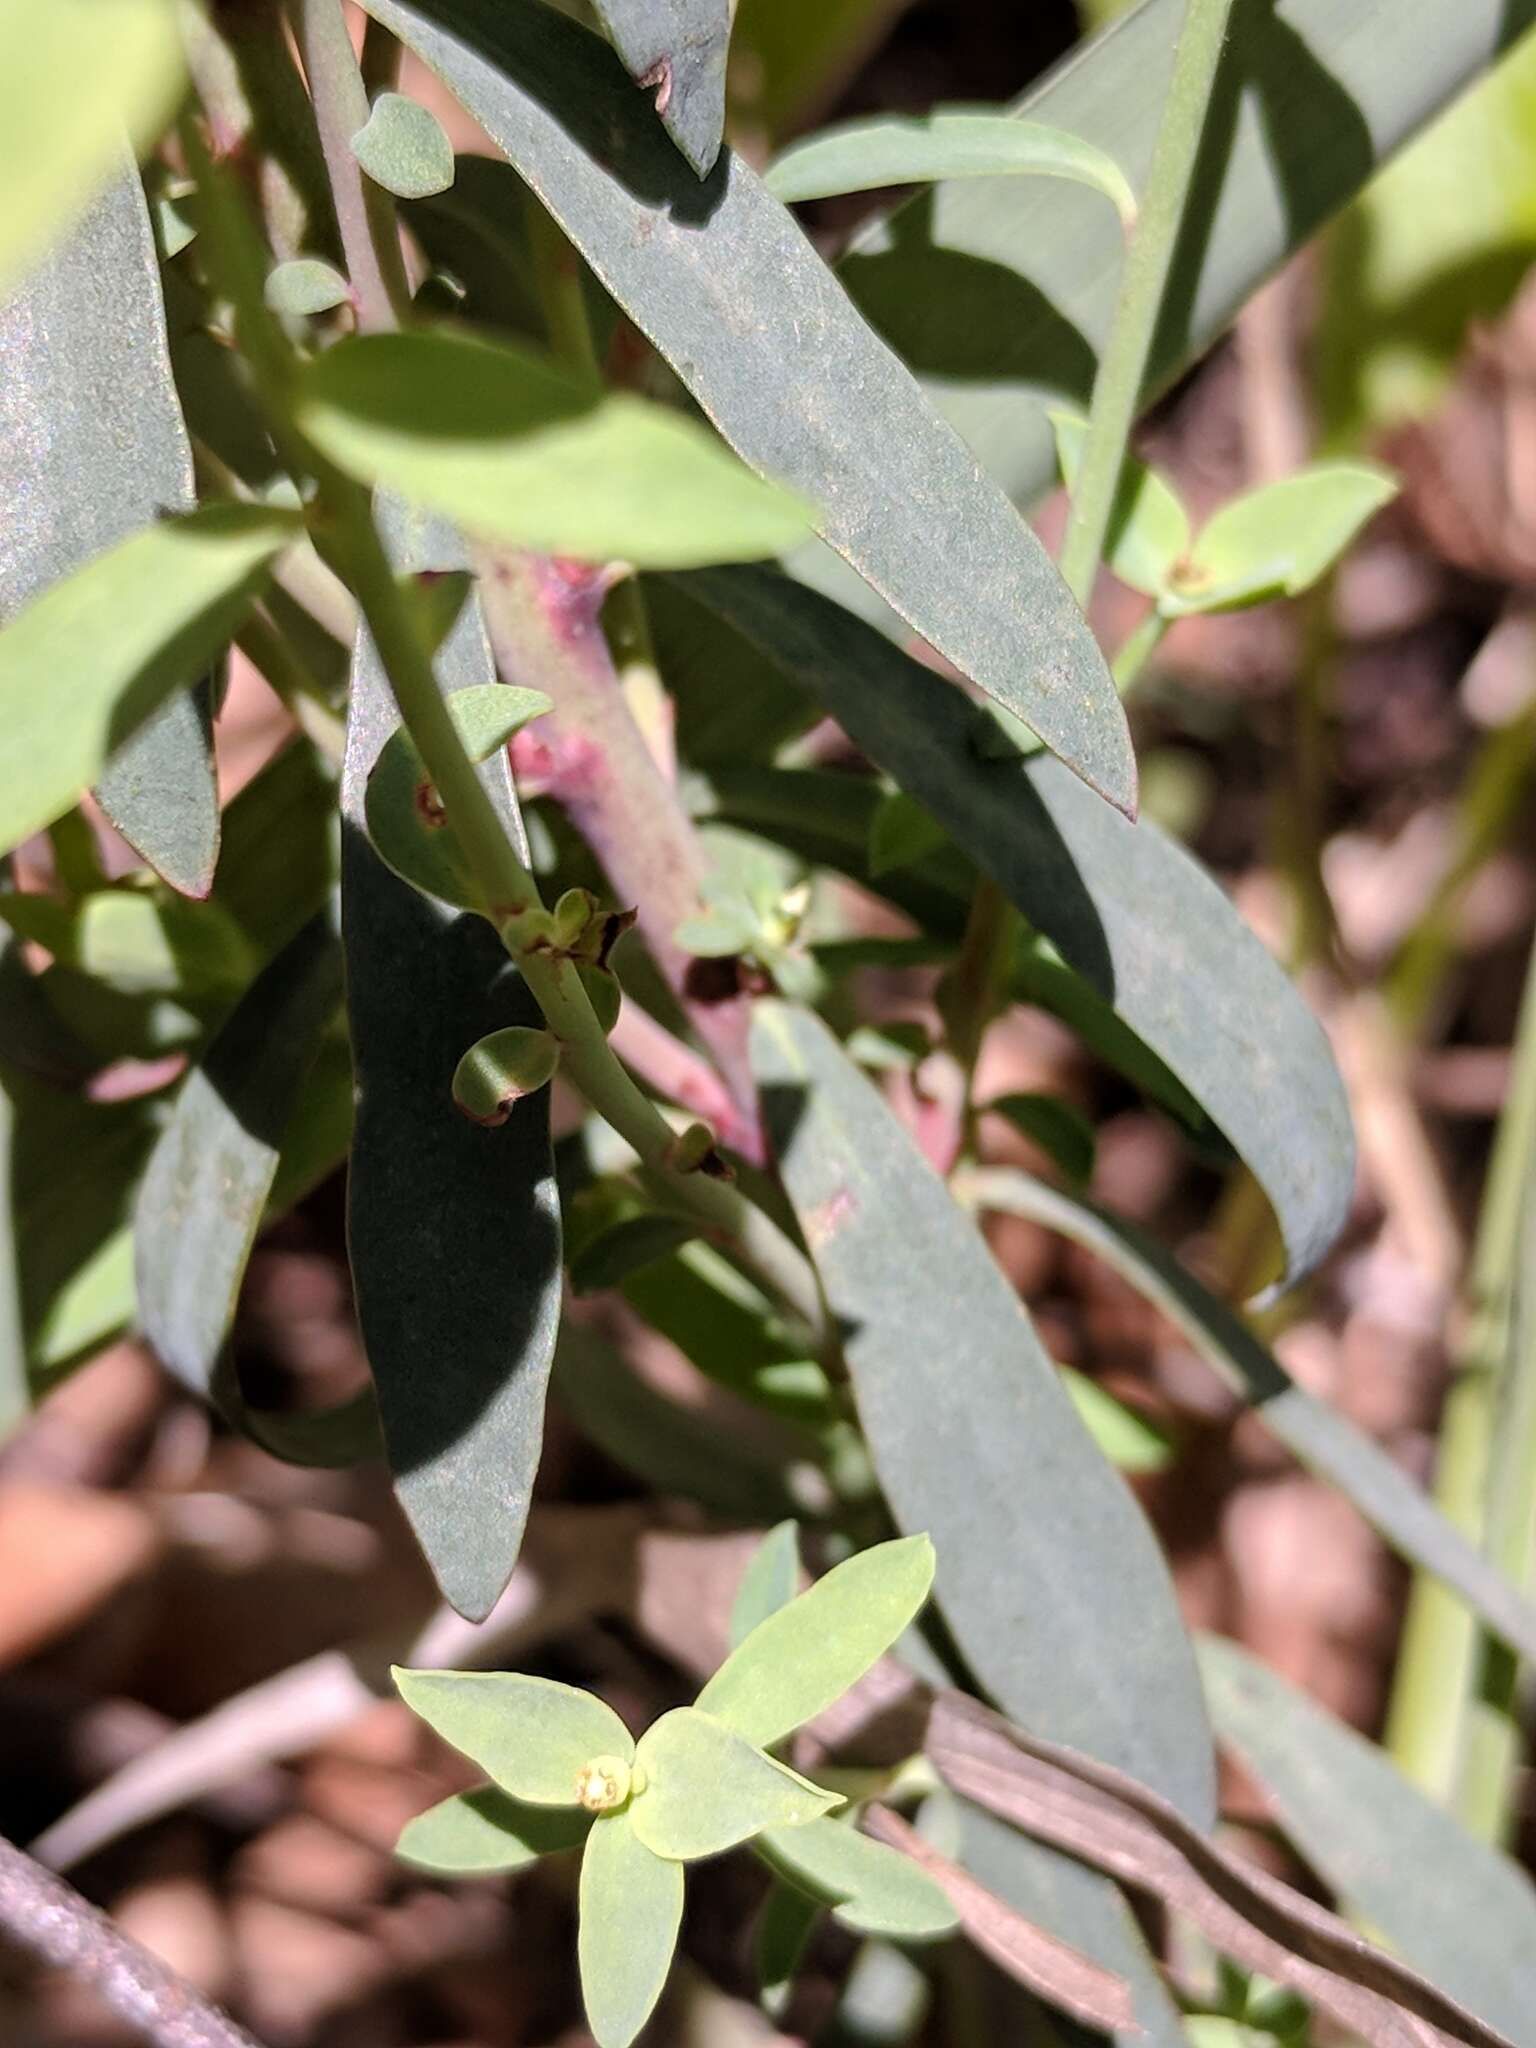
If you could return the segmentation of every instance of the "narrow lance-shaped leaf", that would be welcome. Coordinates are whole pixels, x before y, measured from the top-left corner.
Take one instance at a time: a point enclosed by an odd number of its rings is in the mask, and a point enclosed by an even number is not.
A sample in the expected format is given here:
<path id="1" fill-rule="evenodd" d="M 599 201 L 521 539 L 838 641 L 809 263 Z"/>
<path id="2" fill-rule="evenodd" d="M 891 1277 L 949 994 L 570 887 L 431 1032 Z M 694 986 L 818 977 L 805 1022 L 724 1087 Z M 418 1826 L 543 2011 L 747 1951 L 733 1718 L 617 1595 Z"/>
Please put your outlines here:
<path id="1" fill-rule="evenodd" d="M 484 1769 L 512 1798 L 538 1806 L 578 1806 L 580 1774 L 597 1757 L 611 1756 L 627 1762 L 635 1753 L 634 1741 L 614 1711 L 590 1692 L 528 1674 L 413 1670 L 395 1668 L 393 1675 L 402 1700 L 446 1741 Z"/>
<path id="2" fill-rule="evenodd" d="M 923 802 L 1069 963 L 1161 1059 L 1214 1121 L 1260 1181 L 1279 1221 L 1290 1279 L 1316 1264 L 1341 1226 L 1352 1193 L 1354 1156 L 1347 1101 L 1326 1038 L 1287 977 L 1200 867 L 1151 823 L 1132 824 L 1095 803 L 1049 759 L 990 759 L 977 746 L 976 710 L 879 634 L 825 598 L 763 570 L 704 572 L 683 583 L 804 684 L 873 760 Z"/>
<path id="3" fill-rule="evenodd" d="M 727 64 L 733 0 L 596 0 L 597 10 L 629 73 L 643 89 L 655 88 L 655 111 L 685 159 L 701 179 L 712 170 L 721 148 L 725 113 Z"/>
<path id="4" fill-rule="evenodd" d="M 920 395 L 907 368 L 869 333 L 793 221 L 742 162 L 725 153 L 702 187 L 679 161 L 602 43 L 562 17 L 493 0 L 370 0 L 370 11 L 438 72 L 547 205 L 615 298 L 665 355 L 738 454 L 816 507 L 819 532 L 928 642 L 999 702 L 1018 714 L 1083 777 L 1126 810 L 1135 806 L 1135 767 L 1123 714 L 1095 641 L 1037 540 Z"/>
<path id="5" fill-rule="evenodd" d="M 310 364 L 299 390 L 298 417 L 308 436 L 341 467 L 480 536 L 539 551 L 601 562 L 618 558 L 642 567 L 674 567 L 771 555 L 804 537 L 810 510 L 752 474 L 700 426 L 661 406 L 626 394 L 597 395 L 532 353 L 454 330 L 357 337 L 326 351 Z"/>
<path id="6" fill-rule="evenodd" d="M 943 1891 L 909 1858 L 862 1833 L 842 1820 L 827 1817 L 797 1828 L 767 1831 L 754 1846 L 775 1872 L 832 1907 L 836 1920 L 853 1931 L 900 1940 L 931 1940 L 955 1931 L 959 1918 Z"/>
<path id="7" fill-rule="evenodd" d="M 650 2016 L 665 1984 L 675 1950 L 684 1906 L 683 1864 L 654 1855 L 637 1837 L 629 1810 L 599 1816 L 587 1839 L 580 1876 L 578 1954 L 584 2006 L 598 2048 L 628 2048 Z"/>
<path id="8" fill-rule="evenodd" d="M 1233 1308 L 1212 1294 L 1167 1251 L 1137 1226 L 1083 1199 L 1013 1170 L 991 1168 L 968 1173 L 956 1186 L 963 1199 L 1024 1216 L 1094 1251 L 1173 1322 L 1227 1383 L 1251 1402 L 1259 1419 L 1312 1473 L 1334 1485 L 1402 1556 L 1439 1576 L 1507 1642 L 1536 1659 L 1536 1608 L 1465 1535 L 1449 1522 L 1419 1484 L 1341 1413 L 1299 1387 Z"/>
<path id="9" fill-rule="evenodd" d="M 366 635 L 354 660 L 343 784 L 343 919 L 349 1014 L 359 1096 L 348 1192 L 349 1251 L 363 1340 L 378 1393 L 392 1478 L 403 1508 L 449 1601 L 473 1619 L 488 1613 L 515 1564 L 542 1440 L 544 1399 L 559 1317 L 560 1233 L 548 1138 L 548 1092 L 531 1097 L 502 1129 L 480 1129 L 462 1116 L 451 1095 L 454 1071 L 469 1043 L 508 1025 L 540 1026 L 537 1008 L 485 920 L 428 900 L 389 871 L 365 837 L 364 808 L 369 775 L 399 722 L 392 691 Z M 493 671 L 476 607 L 469 605 L 437 655 L 442 685 L 487 686 Z M 406 522 L 394 545 L 401 566 L 428 571 L 462 567 L 457 541 Z M 480 773 L 509 833 L 523 842 L 505 754 L 495 754 Z"/>
<path id="10" fill-rule="evenodd" d="M 190 510 L 194 502 L 191 454 L 170 366 L 157 256 L 139 179 L 118 144 L 116 174 L 86 215 L 0 307 L 0 357 L 6 369 L 0 401 L 0 497 L 10 508 L 0 540 L 0 618 L 8 619 L 44 590 L 168 513 Z M 175 689 L 113 755 L 91 767 L 103 807 L 125 837 L 169 883 L 193 897 L 207 895 L 219 847 L 219 808 L 212 754 L 209 685 L 190 661 L 181 679 L 193 688 Z M 51 33 L 77 7 L 27 11 Z M 77 23 L 70 36 L 95 59 L 104 39 Z M 43 712 L 64 693 L 57 678 L 39 696 Z M 14 85 L 26 67 L 7 62 L 3 73 Z M 153 12 L 134 2 L 120 10 L 124 18 Z M 216 636 L 206 649 L 210 659 L 220 652 Z M 72 68 L 71 94 L 82 89 Z"/>
<path id="11" fill-rule="evenodd" d="M 841 1803 L 840 1796 L 821 1789 L 772 1759 L 717 1718 L 697 1708 L 678 1708 L 664 1715 L 639 1739 L 635 1758 L 645 1775 L 644 1789 L 635 1796 L 629 1809 L 638 1838 L 655 1854 L 682 1861 L 716 1855 L 770 1827 L 791 1827 L 816 1819 Z"/>
<path id="12" fill-rule="evenodd" d="M 407 1822 L 396 1844 L 395 1855 L 419 1868 L 444 1874 L 485 1874 L 522 1869 L 544 1855 L 581 1846 L 592 1824 L 592 1816 L 583 1809 L 531 1805 L 515 1800 L 494 1786 L 454 1795 Z"/>
<path id="13" fill-rule="evenodd" d="M 873 1088 L 815 1017 L 777 1003 L 758 1006 L 753 1054 L 789 1195 L 841 1331 L 864 1434 L 898 1523 L 930 1528 L 938 1560 L 936 1592 L 950 1629 L 979 1682 L 1023 1722 L 1108 1760 L 1158 1788 L 1203 1826 L 1214 1811 L 1213 1767 L 1194 1665 L 1161 1557 L 1131 1497 L 1089 1440 L 1024 1311 L 979 1236 Z"/>
<path id="14" fill-rule="evenodd" d="M 697 1707 L 721 1720 L 753 1744 L 774 1744 L 839 1698 L 894 1644 L 926 1602 L 935 1572 L 934 1547 L 926 1534 L 916 1534 L 865 1549 L 834 1568 L 797 1598 L 766 1617 L 732 1652 L 698 1695 Z"/>
<path id="15" fill-rule="evenodd" d="M 1391 1758 L 1231 1642 L 1207 1636 L 1199 1644 L 1201 1669 L 1217 1733 L 1271 1796 L 1281 1825 L 1310 1864 L 1338 1891 L 1351 1912 L 1378 1929 L 1406 1961 L 1524 2048 L 1536 2048 L 1536 1894 L 1527 1875 L 1505 1856 L 1475 1838 L 1398 1771 Z"/>
<path id="16" fill-rule="evenodd" d="M 915 182 L 1028 174 L 1066 179 L 1095 189 L 1111 202 L 1125 227 L 1135 222 L 1136 194 L 1112 156 L 1070 132 L 1006 115 L 943 109 L 918 118 L 853 121 L 816 134 L 791 146 L 772 163 L 763 179 L 769 190 L 785 204 Z"/>
<path id="17" fill-rule="evenodd" d="M 740 1583 L 731 1610 L 729 1632 L 733 1651 L 767 1618 L 789 1604 L 797 1594 L 800 1572 L 797 1522 L 787 1519 L 770 1530 L 750 1561 Z"/>

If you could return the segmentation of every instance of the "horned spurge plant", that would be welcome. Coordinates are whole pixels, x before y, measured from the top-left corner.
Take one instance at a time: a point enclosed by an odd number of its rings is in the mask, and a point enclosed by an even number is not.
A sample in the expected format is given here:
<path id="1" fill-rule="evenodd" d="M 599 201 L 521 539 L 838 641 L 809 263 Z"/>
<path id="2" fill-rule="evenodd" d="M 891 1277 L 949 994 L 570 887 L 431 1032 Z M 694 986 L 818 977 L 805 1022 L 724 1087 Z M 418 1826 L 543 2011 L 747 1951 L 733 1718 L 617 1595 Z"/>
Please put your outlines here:
<path id="1" fill-rule="evenodd" d="M 835 1567 L 800 1596 L 773 1608 L 745 1634 L 690 1707 L 671 1710 L 636 1739 L 603 1700 L 569 1686 L 523 1674 L 395 1670 L 399 1695 L 437 1733 L 490 1774 L 489 1787 L 451 1798 L 408 1824 L 397 1847 L 403 1859 L 434 1871 L 479 1874 L 517 1869 L 554 1850 L 581 1848 L 579 1960 L 586 2011 L 600 2048 L 627 2048 L 649 2016 L 664 1986 L 681 1924 L 685 1865 L 750 1842 L 797 1891 L 830 1905 L 846 1925 L 902 1939 L 930 1939 L 952 1931 L 958 1919 L 941 1889 L 902 1856 L 832 1815 L 846 1800 L 800 1776 L 770 1752 L 859 1680 L 912 1623 L 929 1596 L 935 1559 L 926 1535 L 880 1543 Z M 746 1598 L 761 1606 L 777 1597 L 770 1580 L 776 1557 L 761 1555 Z"/>

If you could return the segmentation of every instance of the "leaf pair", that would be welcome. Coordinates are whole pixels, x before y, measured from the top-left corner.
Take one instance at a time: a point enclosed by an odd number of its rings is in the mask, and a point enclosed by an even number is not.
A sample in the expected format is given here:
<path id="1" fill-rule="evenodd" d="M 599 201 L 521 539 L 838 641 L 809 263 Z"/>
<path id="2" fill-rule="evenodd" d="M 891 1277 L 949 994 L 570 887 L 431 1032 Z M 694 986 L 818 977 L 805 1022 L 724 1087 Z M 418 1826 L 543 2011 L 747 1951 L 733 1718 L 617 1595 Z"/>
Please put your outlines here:
<path id="1" fill-rule="evenodd" d="M 897 1639 L 928 1598 L 935 1559 L 926 1535 L 876 1545 L 833 1570 L 801 1597 L 766 1615 L 735 1649 L 692 1706 L 667 1712 L 636 1741 L 604 1701 L 556 1681 L 518 1674 L 395 1671 L 400 1696 L 439 1734 L 489 1772 L 495 1787 L 449 1799 L 408 1825 L 398 1847 L 405 1859 L 439 1871 L 514 1870 L 550 1850 L 585 1843 L 581 1880 L 579 1956 L 587 2014 L 601 2048 L 627 2048 L 659 1998 L 676 1942 L 683 1897 L 683 1865 L 765 1835 L 802 1886 L 834 1901 L 855 1898 L 881 1878 L 868 1870 L 889 1853 L 823 1818 L 841 1802 L 766 1753 L 857 1681 Z M 892 1931 L 943 1929 L 946 1909 L 920 1890 L 927 1881 L 914 1871 L 869 1917 L 889 1919 Z"/>

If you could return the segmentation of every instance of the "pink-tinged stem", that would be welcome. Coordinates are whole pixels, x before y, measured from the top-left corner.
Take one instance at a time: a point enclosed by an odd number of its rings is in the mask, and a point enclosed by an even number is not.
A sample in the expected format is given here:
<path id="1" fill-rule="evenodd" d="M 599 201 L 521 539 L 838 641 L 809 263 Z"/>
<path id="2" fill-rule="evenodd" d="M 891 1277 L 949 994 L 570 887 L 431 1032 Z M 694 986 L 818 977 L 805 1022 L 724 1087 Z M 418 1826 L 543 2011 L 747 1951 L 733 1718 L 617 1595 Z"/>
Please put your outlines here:
<path id="1" fill-rule="evenodd" d="M 758 1119 L 748 1053 L 749 1005 L 728 962 L 698 962 L 673 936 L 684 921 L 701 915 L 707 862 L 693 827 L 633 718 L 599 620 L 607 578 L 587 565 L 502 550 L 485 552 L 479 562 L 482 602 L 492 647 L 505 680 L 546 692 L 555 709 L 518 736 L 513 758 L 523 784 L 554 796 L 590 845 L 624 907 L 634 906 L 646 945 L 718 1065 L 739 1118 L 757 1138 Z"/>
<path id="2" fill-rule="evenodd" d="M 742 1114 L 717 1070 L 635 1003 L 626 1000 L 608 1040 L 616 1054 L 657 1093 L 708 1123 L 721 1141 L 758 1166 L 767 1163 L 761 1129 L 756 1117 Z"/>

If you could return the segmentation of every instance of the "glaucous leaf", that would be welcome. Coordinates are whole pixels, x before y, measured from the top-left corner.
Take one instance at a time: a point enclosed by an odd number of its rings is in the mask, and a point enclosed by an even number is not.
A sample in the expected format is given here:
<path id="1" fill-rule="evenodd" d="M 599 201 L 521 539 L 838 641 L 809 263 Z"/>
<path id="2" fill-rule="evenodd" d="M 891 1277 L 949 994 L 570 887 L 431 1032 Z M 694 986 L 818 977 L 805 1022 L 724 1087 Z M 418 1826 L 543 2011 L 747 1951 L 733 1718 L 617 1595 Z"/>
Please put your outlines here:
<path id="1" fill-rule="evenodd" d="M 316 258 L 296 258 L 277 265 L 268 275 L 264 290 L 265 302 L 271 310 L 281 315 L 298 317 L 319 315 L 349 302 L 352 291 L 347 278 L 331 264 Z"/>
<path id="2" fill-rule="evenodd" d="M 1382 1751 L 1230 1641 L 1207 1636 L 1199 1644 L 1201 1670 L 1219 1740 L 1233 1751 L 1272 1799 L 1279 1822 L 1306 1860 L 1337 1890 L 1350 1912 L 1380 1931 L 1404 1960 L 1524 2048 L 1536 2048 L 1533 1961 L 1536 1956 L 1536 1892 L 1524 1870 L 1466 1830 L 1406 1777 Z"/>
<path id="3" fill-rule="evenodd" d="M 393 1487 L 447 1599 L 472 1619 L 488 1613 L 516 1563 L 542 1442 L 545 1395 L 559 1320 L 561 1260 L 560 1219 L 548 1138 L 548 1094 L 535 1094 L 502 1131 L 477 1129 L 453 1105 L 451 1080 L 467 1043 L 509 1025 L 541 1026 L 543 1018 L 488 924 L 419 895 L 389 872 L 361 828 L 369 774 L 399 721 L 393 695 L 371 640 L 363 635 L 354 657 L 342 782 L 342 895 L 348 1007 L 358 1090 L 356 1127 L 348 1180 L 348 1246 L 362 1336 L 378 1395 Z M 436 673 L 443 688 L 486 686 L 494 672 L 477 605 L 470 603 L 437 654 Z M 415 572 L 461 569 L 464 557 L 456 537 L 404 520 L 390 507 L 386 527 L 398 567 Z M 515 845 L 526 845 L 504 752 L 481 765 L 481 781 Z"/>
<path id="4" fill-rule="evenodd" d="M 521 1801 L 540 1806 L 577 1806 L 579 1774 L 595 1758 L 608 1755 L 627 1760 L 635 1755 L 635 1742 L 614 1711 L 593 1694 L 549 1679 L 520 1673 L 409 1670 L 393 1666 L 392 1675 L 404 1703 L 448 1743 L 484 1769 L 501 1789 Z"/>
<path id="5" fill-rule="evenodd" d="M 850 121 L 792 144 L 764 173 L 766 188 L 785 204 L 917 182 L 1030 174 L 1069 180 L 1090 187 L 1109 199 L 1126 228 L 1135 222 L 1136 197 L 1119 165 L 1104 151 L 1074 133 L 1004 114 L 940 110 L 915 118 Z"/>
<path id="6" fill-rule="evenodd" d="M 417 100 L 399 92 L 385 91 L 374 100 L 367 123 L 351 139 L 352 153 L 370 179 L 399 199 L 423 200 L 448 190 L 454 182 L 455 168 L 453 146 L 437 117 Z"/>
<path id="7" fill-rule="evenodd" d="M 152 142 L 173 115 L 184 79 L 181 47 L 172 0 L 115 0 L 107 8 L 88 0 L 51 0 L 41 8 L 31 0 L 0 0 L 0 187 L 7 195 L 0 235 L 0 293 L 6 292 L 69 226 L 120 167 L 125 133 L 138 150 Z"/>
<path id="8" fill-rule="evenodd" d="M 354 337 L 311 362 L 300 384 L 296 411 L 304 431 L 332 460 L 364 481 L 452 520 L 469 532 L 540 552 L 658 568 L 752 559 L 776 553 L 805 535 L 808 516 L 788 494 L 753 476 L 702 427 L 665 408 L 625 394 L 599 396 L 528 351 L 452 330 Z"/>
<path id="9" fill-rule="evenodd" d="M 792 1827 L 812 1820 L 843 1803 L 839 1795 L 822 1790 L 770 1757 L 709 1712 L 689 1706 L 664 1714 L 641 1737 L 634 1754 L 646 1777 L 645 1786 L 628 1808 L 637 1836 L 654 1854 L 682 1862 L 719 1854 L 770 1827 Z"/>
<path id="10" fill-rule="evenodd" d="M 12 846 L 70 810 L 112 757 L 174 690 L 194 683 L 265 582 L 270 562 L 295 532 L 295 515 L 268 508 L 222 505 L 159 523 L 122 542 L 38 596 L 0 631 L 0 719 L 8 737 L 0 779 L 0 846 Z M 60 648 L 69 650 L 68 688 L 60 687 Z"/>
<path id="11" fill-rule="evenodd" d="M 832 1907 L 835 1919 L 853 1931 L 898 1940 L 929 1940 L 947 1935 L 958 1927 L 958 1918 L 946 1895 L 910 1858 L 864 1834 L 842 1819 L 824 1818 L 793 1829 L 765 1831 L 753 1846 L 776 1873 Z"/>
<path id="12" fill-rule="evenodd" d="M 1228 609 L 1271 592 L 1294 596 L 1310 587 L 1332 567 L 1375 512 L 1397 495 L 1398 483 L 1390 473 L 1371 463 L 1319 463 L 1294 475 L 1241 494 L 1219 509 L 1201 530 L 1181 568 L 1174 575 L 1161 607 L 1170 613 Z"/>
<path id="13" fill-rule="evenodd" d="M 644 1846 L 632 1825 L 633 1808 L 597 1817 L 588 1835 L 580 1872 L 578 1954 L 584 2008 L 598 2048 L 628 2048 L 648 2020 L 663 1989 L 675 1951 L 684 1902 L 684 1875 L 681 1863 L 657 1856 Z"/>
<path id="14" fill-rule="evenodd" d="M 1245 1160 L 1264 1189 L 1279 1221 L 1290 1280 L 1314 1266 L 1338 1233 L 1353 1193 L 1354 1151 L 1347 1100 L 1325 1035 L 1286 975 L 1199 866 L 1150 822 L 1134 825 L 1095 802 L 1051 759 L 986 759 L 978 748 L 976 710 L 958 690 L 935 689 L 931 673 L 853 615 L 783 577 L 762 570 L 706 571 L 685 584 L 806 685 L 867 755 L 927 807 L 1069 964 L 1169 1068 Z"/>
<path id="15" fill-rule="evenodd" d="M 578 1847 L 586 1840 L 593 1816 L 578 1807 L 533 1806 L 516 1800 L 492 1785 L 449 1797 L 407 1823 L 396 1844 L 395 1855 L 418 1868 L 445 1874 L 484 1874 L 521 1869 L 544 1855 Z"/>
<path id="16" fill-rule="evenodd" d="M 369 0 L 369 10 L 442 77 L 548 207 L 606 287 L 667 358 L 738 454 L 814 506 L 818 532 L 927 642 L 1032 728 L 1092 785 L 1128 811 L 1135 802 L 1134 762 L 1124 715 L 1096 642 L 1036 538 L 920 394 L 908 369 L 852 315 L 844 293 L 788 215 L 740 160 L 724 153 L 703 187 L 676 157 L 603 43 L 569 20 L 492 0 Z"/>
<path id="17" fill-rule="evenodd" d="M 1124 583 L 1146 594 L 1158 597 L 1189 550 L 1192 539 L 1190 521 L 1174 489 L 1159 473 L 1128 455 L 1125 459 L 1105 543 L 1105 562 Z M 1048 415 L 1055 439 L 1058 462 L 1069 493 L 1075 489 L 1087 440 L 1088 422 L 1080 416 L 1055 409 Z"/>
<path id="18" fill-rule="evenodd" d="M 1445 1581 L 1507 1642 L 1536 1658 L 1536 1607 L 1442 1514 L 1428 1494 L 1380 1446 L 1335 1409 L 1298 1386 L 1237 1312 L 1210 1292 L 1167 1251 L 1138 1226 L 1086 1200 L 1011 1169 L 988 1168 L 957 1179 L 956 1192 L 965 1200 L 1027 1217 L 1096 1253 L 1172 1322 L 1229 1386 L 1251 1403 L 1257 1416 L 1308 1471 L 1334 1485 L 1400 1554 Z"/>
<path id="19" fill-rule="evenodd" d="M 560 1061 L 560 1044 L 547 1029 L 511 1025 L 480 1039 L 464 1054 L 455 1071 L 452 1087 L 455 1103 L 470 1120 L 486 1128 L 505 1124 L 519 1100 L 548 1084 Z"/>
<path id="20" fill-rule="evenodd" d="M 774 1744 L 836 1700 L 888 1651 L 925 1605 L 935 1576 L 934 1545 L 926 1534 L 914 1534 L 872 1546 L 840 1563 L 787 1605 L 767 1617 L 737 1646 L 697 1697 L 698 1707 L 759 1747 Z"/>
<path id="21" fill-rule="evenodd" d="M 709 175 L 721 149 L 725 112 L 727 66 L 733 0 L 596 0 L 597 12 L 632 78 L 643 88 L 655 88 L 655 111 L 681 154 L 701 179 Z"/>
<path id="22" fill-rule="evenodd" d="M 1022 1306 L 979 1235 L 882 1099 L 817 1017 L 778 1003 L 762 1003 L 754 1016 L 753 1055 L 787 1190 L 839 1327 L 866 1442 L 898 1524 L 930 1528 L 937 1556 L 936 1593 L 948 1625 L 979 1684 L 1022 1723 L 1131 1772 L 1205 1826 L 1214 1811 L 1213 1762 L 1192 1657 L 1162 1559 L 1134 1501 L 1087 1436 Z"/>
<path id="23" fill-rule="evenodd" d="M 169 512 L 191 511 L 195 502 L 191 450 L 171 369 L 159 265 L 142 189 L 131 157 L 119 141 L 116 173 L 79 222 L 0 304 L 0 347 L 7 413 L 15 430 L 0 436 L 0 501 L 15 507 L 0 541 L 0 619 L 8 619 L 45 589 Z M 174 692 L 113 756 L 98 781 L 97 797 L 117 829 L 165 880 L 184 894 L 202 898 L 211 886 L 220 841 L 220 815 L 212 745 L 210 684 L 205 676 L 191 690 Z M 72 9 L 47 10 L 50 32 Z"/>
<path id="24" fill-rule="evenodd" d="M 733 1650 L 761 1623 L 790 1603 L 798 1592 L 801 1573 L 798 1522 L 786 1519 L 768 1532 L 750 1560 L 733 1601 L 728 1632 Z"/>

